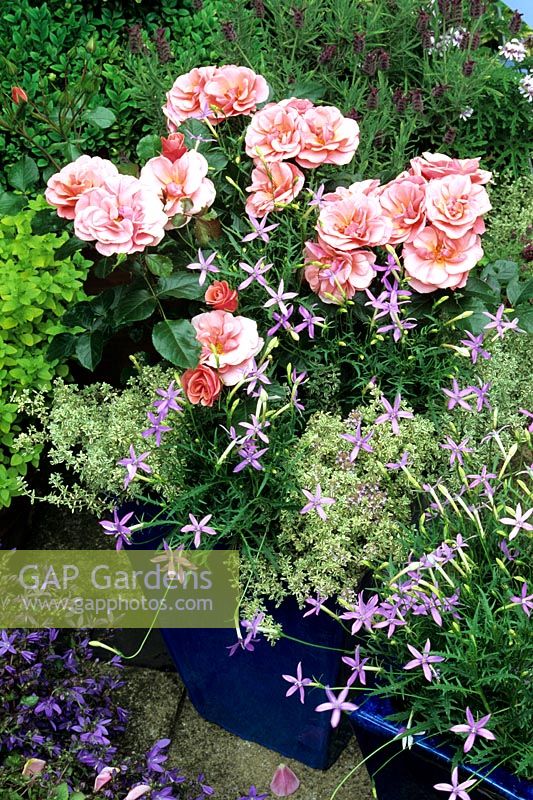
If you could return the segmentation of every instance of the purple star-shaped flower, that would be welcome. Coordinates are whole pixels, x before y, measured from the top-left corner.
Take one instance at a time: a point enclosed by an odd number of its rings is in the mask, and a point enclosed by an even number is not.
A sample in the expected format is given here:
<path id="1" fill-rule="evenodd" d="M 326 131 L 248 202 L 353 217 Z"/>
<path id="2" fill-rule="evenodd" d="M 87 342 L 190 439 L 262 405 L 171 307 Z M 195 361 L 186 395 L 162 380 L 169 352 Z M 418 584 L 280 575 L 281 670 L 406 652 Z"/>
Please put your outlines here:
<path id="1" fill-rule="evenodd" d="M 212 519 L 212 514 L 205 515 L 199 522 L 193 514 L 189 513 L 190 524 L 186 525 L 181 528 L 181 532 L 186 533 L 194 533 L 194 547 L 199 548 L 201 540 L 201 534 L 215 535 L 218 533 L 212 528 L 206 524 Z"/>
<path id="2" fill-rule="evenodd" d="M 261 257 L 253 267 L 252 267 L 245 262 L 239 262 L 239 267 L 250 276 L 240 283 L 237 288 L 240 291 L 248 287 L 252 282 L 257 281 L 261 286 L 266 287 L 266 281 L 264 277 L 265 273 L 274 265 L 270 264 L 263 264 L 265 257 Z"/>
<path id="3" fill-rule="evenodd" d="M 479 356 L 480 357 L 487 360 L 491 358 L 491 354 L 487 350 L 483 349 L 483 341 L 484 337 L 482 333 L 477 336 L 466 330 L 465 332 L 467 339 L 460 340 L 460 343 L 470 350 L 471 359 L 475 365 Z"/>
<path id="4" fill-rule="evenodd" d="M 316 206 L 320 209 L 324 204 L 325 201 L 322 199 L 325 188 L 325 184 L 321 184 L 315 192 L 311 192 L 313 198 L 308 202 L 308 206 L 312 207 Z"/>
<path id="5" fill-rule="evenodd" d="M 392 430 L 394 435 L 398 435 L 400 431 L 399 424 L 399 418 L 412 419 L 414 418 L 412 413 L 400 409 L 401 401 L 401 394 L 398 393 L 392 405 L 389 402 L 384 396 L 381 397 L 381 401 L 386 411 L 386 412 L 375 419 L 375 424 L 381 424 L 388 421 L 391 421 Z"/>
<path id="6" fill-rule="evenodd" d="M 247 430 L 246 438 L 250 438 L 257 435 L 263 442 L 268 443 L 270 438 L 264 433 L 264 429 L 270 426 L 270 422 L 268 421 L 261 422 L 256 415 L 252 414 L 250 423 L 244 422 L 239 423 L 239 425 Z"/>
<path id="7" fill-rule="evenodd" d="M 326 520 L 327 516 L 323 507 L 325 505 L 331 505 L 335 503 L 335 499 L 328 497 L 323 497 L 321 487 L 318 483 L 315 490 L 315 494 L 305 489 L 301 489 L 309 502 L 300 510 L 300 514 L 305 514 L 314 510 L 322 520 Z"/>
<path id="8" fill-rule="evenodd" d="M 533 531 L 533 525 L 527 522 L 527 521 L 533 512 L 533 508 L 529 509 L 526 511 L 522 512 L 522 507 L 519 502 L 514 510 L 506 506 L 508 513 L 514 515 L 508 517 L 500 518 L 499 521 L 504 524 L 512 527 L 509 537 L 510 541 L 516 537 L 521 530 L 529 531 Z"/>
<path id="9" fill-rule="evenodd" d="M 292 684 L 286 692 L 286 698 L 298 691 L 299 693 L 300 701 L 303 705 L 305 701 L 305 687 L 312 683 L 311 679 L 307 678 L 303 678 L 302 671 L 302 665 L 299 661 L 297 668 L 295 677 L 288 675 L 282 675 L 283 679 Z"/>
<path id="10" fill-rule="evenodd" d="M 242 461 L 234 467 L 233 472 L 237 473 L 248 467 L 250 467 L 258 471 L 262 470 L 263 467 L 259 460 L 268 450 L 268 447 L 260 449 L 258 449 L 256 443 L 249 441 L 237 452 Z"/>
<path id="11" fill-rule="evenodd" d="M 284 280 L 281 279 L 277 290 L 272 289 L 269 285 L 265 285 L 265 288 L 271 298 L 264 303 L 264 309 L 277 304 L 282 314 L 287 315 L 288 313 L 287 307 L 284 301 L 292 299 L 297 296 L 297 292 L 286 292 L 284 286 Z"/>
<path id="12" fill-rule="evenodd" d="M 533 413 L 525 409 L 519 409 L 519 413 L 525 416 L 530 420 L 531 420 L 528 425 L 528 431 L 533 434 Z"/>
<path id="13" fill-rule="evenodd" d="M 466 707 L 466 715 L 467 723 L 451 726 L 450 731 L 458 733 L 469 733 L 464 745 L 464 753 L 469 752 L 474 744 L 475 740 L 477 736 L 490 740 L 495 740 L 495 735 L 484 727 L 490 719 L 491 714 L 488 714 L 475 721 L 472 713 L 469 707 Z"/>
<path id="14" fill-rule="evenodd" d="M 473 393 L 476 397 L 476 409 L 479 413 L 485 407 L 489 410 L 491 410 L 491 406 L 488 397 L 488 393 L 491 387 L 492 383 L 486 383 L 479 387 L 472 386 L 468 387 L 471 393 Z"/>
<path id="15" fill-rule="evenodd" d="M 132 518 L 134 512 L 130 512 L 126 514 L 120 520 L 116 508 L 113 513 L 114 520 L 112 521 L 105 520 L 98 523 L 104 528 L 106 535 L 113 535 L 116 539 L 116 549 L 118 550 L 122 549 L 123 545 L 131 543 L 132 530 L 125 524 Z"/>
<path id="16" fill-rule="evenodd" d="M 266 243 L 270 241 L 269 233 L 278 227 L 280 223 L 273 224 L 266 226 L 268 215 L 265 215 L 260 221 L 254 216 L 249 214 L 248 217 L 253 229 L 253 231 L 242 238 L 241 242 L 247 242 L 259 238 Z"/>
<path id="17" fill-rule="evenodd" d="M 127 473 L 124 483 L 124 489 L 128 486 L 131 481 L 136 475 L 139 469 L 149 474 L 152 473 L 152 469 L 144 460 L 150 453 L 148 451 L 137 456 L 132 445 L 131 444 L 129 450 L 130 454 L 129 458 L 124 458 L 117 462 L 119 466 L 125 466 Z"/>
<path id="18" fill-rule="evenodd" d="M 447 406 L 448 410 L 452 410 L 457 405 L 466 410 L 472 411 L 471 407 L 465 399 L 472 392 L 472 388 L 468 387 L 465 389 L 460 389 L 457 380 L 454 378 L 452 382 L 452 389 L 442 389 L 442 392 L 449 398 Z"/>
<path id="19" fill-rule="evenodd" d="M 156 394 L 163 399 L 159 400 L 155 400 L 153 404 L 161 420 L 164 420 L 170 411 L 170 410 L 174 410 L 178 412 L 182 412 L 182 408 L 176 399 L 181 395 L 183 391 L 181 387 L 175 388 L 175 381 L 172 381 L 166 389 L 160 388 L 156 389 Z"/>
<path id="20" fill-rule="evenodd" d="M 146 430 L 142 431 L 142 435 L 145 439 L 150 436 L 155 436 L 155 442 L 157 447 L 160 446 L 163 433 L 171 431 L 171 427 L 164 424 L 161 416 L 153 414 L 152 412 L 147 412 L 148 421 L 152 424 Z"/>
<path id="21" fill-rule="evenodd" d="M 351 632 L 353 636 L 363 627 L 370 632 L 372 631 L 372 623 L 375 615 L 378 613 L 377 606 L 379 602 L 379 598 L 377 594 L 373 595 L 366 603 L 363 598 L 363 592 L 359 592 L 357 603 L 339 617 L 342 619 L 351 620 L 355 620 L 352 625 Z"/>
<path id="22" fill-rule="evenodd" d="M 521 593 L 520 596 L 511 596 L 511 601 L 513 604 L 520 605 L 525 614 L 529 617 L 531 612 L 533 609 L 533 593 L 527 596 L 528 589 L 528 585 L 525 581 L 522 585 Z"/>
<path id="23" fill-rule="evenodd" d="M 518 328 L 518 317 L 511 321 L 507 319 L 504 319 L 505 307 L 502 303 L 497 310 L 495 316 L 486 311 L 482 313 L 492 321 L 485 325 L 484 330 L 494 329 L 495 331 L 496 338 L 503 339 L 505 332 L 512 330 L 516 332 L 524 332 L 523 330 Z"/>
<path id="24" fill-rule="evenodd" d="M 247 373 L 246 378 L 247 382 L 247 394 L 252 394 L 255 390 L 258 383 L 265 385 L 270 385 L 271 381 L 266 377 L 265 373 L 269 366 L 269 360 L 265 361 L 259 368 L 254 358 L 253 360 L 251 369 Z"/>
<path id="25" fill-rule="evenodd" d="M 452 784 L 444 783 L 439 783 L 433 786 L 434 788 L 440 791 L 446 791 L 450 793 L 448 800 L 471 800 L 466 790 L 476 783 L 476 778 L 470 779 L 458 784 L 458 768 L 455 766 L 451 776 Z"/>
<path id="26" fill-rule="evenodd" d="M 469 489 L 475 488 L 481 484 L 484 488 L 484 492 L 488 497 L 492 497 L 494 493 L 494 489 L 490 484 L 490 480 L 496 478 L 496 473 L 489 473 L 486 465 L 483 465 L 480 474 L 468 474 L 466 478 L 472 479 L 468 486 Z"/>
<path id="27" fill-rule="evenodd" d="M 242 796 L 239 800 L 264 800 L 269 796 L 266 793 L 258 794 L 258 791 L 254 785 L 251 785 L 246 796 Z"/>
<path id="28" fill-rule="evenodd" d="M 360 659 L 360 645 L 357 645 L 354 654 L 354 658 L 347 656 L 342 656 L 342 661 L 352 669 L 352 673 L 348 681 L 348 685 L 351 686 L 357 679 L 362 685 L 366 685 L 366 676 L 364 666 L 369 659 L 369 658 Z"/>
<path id="29" fill-rule="evenodd" d="M 315 333 L 315 325 L 323 326 L 324 318 L 313 314 L 314 305 L 309 309 L 300 305 L 298 309 L 299 314 L 301 315 L 304 321 L 296 326 L 294 330 L 297 334 L 306 329 L 310 339 L 314 339 Z"/>
<path id="30" fill-rule="evenodd" d="M 468 437 L 464 439 L 458 444 L 449 436 L 446 436 L 446 443 L 438 445 L 443 449 L 450 451 L 450 467 L 457 461 L 462 467 L 464 463 L 462 455 L 473 452 L 472 448 L 467 447 L 469 439 Z"/>
<path id="31" fill-rule="evenodd" d="M 385 464 L 386 468 L 390 470 L 396 470 L 401 469 L 407 466 L 409 457 L 409 452 L 405 450 L 401 457 L 399 462 L 389 462 Z"/>
<path id="32" fill-rule="evenodd" d="M 355 461 L 360 451 L 363 450 L 370 453 L 374 452 L 373 449 L 369 443 L 370 438 L 372 437 L 374 432 L 372 430 L 363 437 L 361 433 L 361 421 L 359 421 L 353 434 L 349 433 L 341 434 L 340 436 L 354 446 L 349 457 L 350 462 Z"/>
<path id="33" fill-rule="evenodd" d="M 281 313 L 274 311 L 272 314 L 272 318 L 275 323 L 267 332 L 267 336 L 273 336 L 281 327 L 285 330 L 290 330 L 292 327 L 289 321 L 294 311 L 294 307 L 292 305 L 287 308 L 287 314 Z"/>
<path id="34" fill-rule="evenodd" d="M 331 722 L 331 726 L 334 728 L 338 726 L 341 718 L 341 712 L 344 711 L 351 712 L 357 710 L 358 706 L 345 700 L 351 687 L 347 686 L 336 696 L 327 685 L 325 690 L 328 702 L 323 703 L 316 707 L 315 711 L 319 712 L 332 711 Z"/>
<path id="35" fill-rule="evenodd" d="M 215 252 L 211 253 L 206 259 L 203 254 L 202 250 L 198 248 L 198 261 L 187 265 L 187 269 L 194 270 L 200 270 L 199 281 L 199 285 L 202 286 L 205 282 L 208 273 L 218 273 L 219 269 L 212 263 L 218 254 Z"/>
<path id="36" fill-rule="evenodd" d="M 15 655 L 17 654 L 17 650 L 14 648 L 13 644 L 16 638 L 15 634 L 9 635 L 7 631 L 3 629 L 0 632 L 0 656 L 4 656 L 8 653 Z"/>
<path id="37" fill-rule="evenodd" d="M 311 615 L 318 615 L 324 604 L 328 598 L 327 596 L 321 596 L 318 592 L 316 598 L 309 597 L 305 600 L 306 604 L 310 605 L 311 609 L 304 613 L 303 616 L 304 618 Z"/>
<path id="38" fill-rule="evenodd" d="M 443 657 L 434 655 L 430 655 L 431 644 L 429 639 L 427 639 L 422 653 L 411 645 L 407 644 L 408 649 L 415 658 L 407 663 L 403 668 L 405 670 L 410 670 L 421 666 L 424 674 L 427 681 L 431 682 L 434 674 L 434 669 L 431 664 L 445 661 Z"/>

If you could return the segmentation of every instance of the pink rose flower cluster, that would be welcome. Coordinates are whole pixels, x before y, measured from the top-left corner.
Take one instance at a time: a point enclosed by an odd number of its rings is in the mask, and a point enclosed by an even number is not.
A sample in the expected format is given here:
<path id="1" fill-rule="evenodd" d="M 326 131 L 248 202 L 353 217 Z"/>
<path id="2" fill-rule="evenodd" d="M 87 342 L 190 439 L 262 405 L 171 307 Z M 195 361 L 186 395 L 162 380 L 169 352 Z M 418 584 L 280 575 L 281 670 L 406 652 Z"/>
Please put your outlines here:
<path id="1" fill-rule="evenodd" d="M 344 165 L 350 162 L 359 144 L 359 128 L 356 121 L 344 117 L 336 107 L 318 107 L 306 99 L 289 98 L 276 103 L 269 103 L 253 116 L 245 136 L 246 153 L 254 160 L 255 167 L 252 173 L 252 183 L 246 190 L 251 193 L 246 204 L 246 210 L 249 215 L 259 218 L 292 201 L 303 188 L 305 178 L 299 167 L 306 169 L 314 168 L 322 164 Z M 288 163 L 292 158 L 298 166 Z"/>
<path id="2" fill-rule="evenodd" d="M 167 101 L 162 110 L 167 119 L 167 128 L 174 133 L 184 121 L 190 118 L 199 118 L 208 120 L 212 124 L 216 124 L 230 117 L 242 115 L 249 115 L 255 112 L 257 105 L 267 100 L 269 91 L 266 80 L 249 68 L 232 65 L 226 65 L 221 67 L 211 66 L 196 68 L 185 74 L 179 76 L 166 96 Z"/>
<path id="3" fill-rule="evenodd" d="M 85 241 L 96 241 L 96 250 L 105 256 L 120 253 L 128 254 L 142 251 L 147 247 L 156 245 L 162 240 L 166 229 L 186 225 L 193 216 L 201 213 L 213 204 L 215 197 L 215 187 L 207 177 L 208 165 L 204 156 L 194 151 L 186 151 L 182 138 L 178 140 L 162 140 L 163 150 L 167 154 L 149 160 L 141 171 L 140 178 L 120 174 L 113 163 L 105 159 L 83 155 L 49 178 L 45 195 L 49 204 L 55 206 L 59 216 L 73 221 L 76 236 Z"/>
<path id="4" fill-rule="evenodd" d="M 455 289 L 465 285 L 469 272 L 484 255 L 479 238 L 486 228 L 482 217 L 492 208 L 483 184 L 489 181 L 492 174 L 479 169 L 479 159 L 453 159 L 445 155 L 425 153 L 411 161 L 411 169 L 384 186 L 380 186 L 378 181 L 363 181 L 324 195 L 321 200 L 317 226 L 318 242 L 306 242 L 304 253 L 306 281 L 325 303 L 341 303 L 369 285 L 374 277 L 375 255 L 368 249 L 377 246 L 403 244 L 403 258 L 406 275 L 415 290 L 424 293 L 446 288 Z"/>
<path id="5" fill-rule="evenodd" d="M 263 347 L 264 341 L 258 334 L 257 324 L 254 320 L 241 316 L 235 316 L 226 310 L 213 310 L 194 316 L 191 321 L 196 333 L 196 337 L 202 346 L 199 365 L 194 369 L 188 370 L 181 376 L 181 383 L 191 403 L 212 406 L 220 394 L 223 385 L 234 386 L 252 369 L 254 358 Z M 228 295 L 229 286 L 222 287 L 224 294 Z M 213 299 L 208 297 L 209 289 L 205 299 L 209 304 Z"/>

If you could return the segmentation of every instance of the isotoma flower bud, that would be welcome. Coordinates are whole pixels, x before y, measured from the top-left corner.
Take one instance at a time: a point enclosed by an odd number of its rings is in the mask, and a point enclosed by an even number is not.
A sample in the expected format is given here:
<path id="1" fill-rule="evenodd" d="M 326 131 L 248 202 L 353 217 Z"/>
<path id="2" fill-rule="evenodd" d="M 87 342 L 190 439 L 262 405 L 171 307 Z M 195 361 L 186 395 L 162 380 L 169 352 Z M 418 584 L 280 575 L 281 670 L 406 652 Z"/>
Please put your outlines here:
<path id="1" fill-rule="evenodd" d="M 87 52 L 91 53 L 95 52 L 96 42 L 94 35 L 92 35 L 87 42 L 86 47 Z"/>
<path id="2" fill-rule="evenodd" d="M 463 67 L 463 75 L 467 77 L 469 77 L 473 74 L 475 63 L 473 60 L 468 60 L 464 62 Z"/>
<path id="3" fill-rule="evenodd" d="M 366 41 L 366 37 L 365 33 L 358 32 L 354 36 L 353 42 L 353 46 L 355 53 L 360 54 L 364 52 Z"/>
<path id="4" fill-rule="evenodd" d="M 522 14 L 517 10 L 515 10 L 511 18 L 509 25 L 509 29 L 512 34 L 516 34 L 520 31 L 522 24 Z"/>
<path id="5" fill-rule="evenodd" d="M 18 86 L 13 86 L 11 89 L 11 97 L 13 102 L 17 105 L 23 104 L 28 102 L 28 96 L 26 92 L 22 88 Z"/>
<path id="6" fill-rule="evenodd" d="M 233 23 L 229 21 L 223 22 L 221 26 L 222 32 L 226 40 L 230 42 L 236 41 L 237 37 L 237 34 L 234 27 Z"/>

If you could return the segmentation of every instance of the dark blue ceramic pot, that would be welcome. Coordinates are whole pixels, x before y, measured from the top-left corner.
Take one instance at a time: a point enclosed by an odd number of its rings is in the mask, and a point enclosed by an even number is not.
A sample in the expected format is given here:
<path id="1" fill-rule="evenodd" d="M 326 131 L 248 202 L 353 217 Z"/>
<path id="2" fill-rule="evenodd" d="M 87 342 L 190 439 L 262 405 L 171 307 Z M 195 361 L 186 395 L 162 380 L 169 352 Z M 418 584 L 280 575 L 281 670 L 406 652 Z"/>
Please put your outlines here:
<path id="1" fill-rule="evenodd" d="M 434 739 L 415 738 L 412 748 L 403 750 L 400 741 L 385 747 L 374 755 L 369 755 L 400 733 L 401 726 L 385 718 L 394 712 L 390 701 L 371 697 L 349 716 L 364 758 L 370 756 L 366 764 L 374 779 L 379 800 L 435 800 L 442 794 L 433 788 L 434 784 L 441 782 L 450 783 L 452 750 Z M 533 783 L 519 779 L 504 769 L 498 768 L 490 772 L 478 771 L 486 776 L 483 782 L 477 789 L 468 791 L 472 800 L 533 800 Z M 465 766 L 460 771 L 461 781 L 476 776 L 473 770 Z"/>

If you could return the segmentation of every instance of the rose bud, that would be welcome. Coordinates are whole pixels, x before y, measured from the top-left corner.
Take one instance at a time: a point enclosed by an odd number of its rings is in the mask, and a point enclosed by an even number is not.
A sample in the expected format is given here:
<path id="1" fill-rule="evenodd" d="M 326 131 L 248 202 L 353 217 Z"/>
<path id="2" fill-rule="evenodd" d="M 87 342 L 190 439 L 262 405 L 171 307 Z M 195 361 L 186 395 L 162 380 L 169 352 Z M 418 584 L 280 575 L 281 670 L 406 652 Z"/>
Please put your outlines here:
<path id="1" fill-rule="evenodd" d="M 216 371 L 205 365 L 200 365 L 196 368 L 185 371 L 181 377 L 181 383 L 189 401 L 195 405 L 199 404 L 210 407 L 214 404 L 220 393 L 221 389 L 221 383 Z"/>
<path id="2" fill-rule="evenodd" d="M 188 150 L 184 143 L 184 135 L 180 133 L 172 133 L 166 138 L 161 136 L 162 154 L 164 156 L 173 162 L 179 159 Z"/>
<path id="3" fill-rule="evenodd" d="M 22 88 L 18 86 L 13 86 L 11 89 L 11 97 L 14 103 L 17 105 L 28 102 L 28 96 L 26 92 Z"/>
<path id="4" fill-rule="evenodd" d="M 220 281 L 216 280 L 207 289 L 205 295 L 205 301 L 207 305 L 212 306 L 214 310 L 226 311 L 232 313 L 237 309 L 238 303 L 238 294 L 236 290 L 231 288 L 225 280 Z"/>

